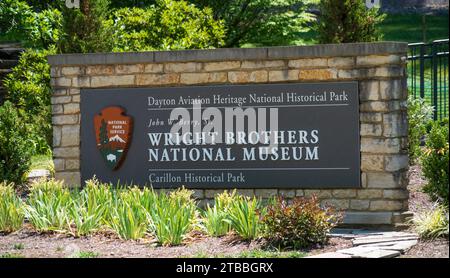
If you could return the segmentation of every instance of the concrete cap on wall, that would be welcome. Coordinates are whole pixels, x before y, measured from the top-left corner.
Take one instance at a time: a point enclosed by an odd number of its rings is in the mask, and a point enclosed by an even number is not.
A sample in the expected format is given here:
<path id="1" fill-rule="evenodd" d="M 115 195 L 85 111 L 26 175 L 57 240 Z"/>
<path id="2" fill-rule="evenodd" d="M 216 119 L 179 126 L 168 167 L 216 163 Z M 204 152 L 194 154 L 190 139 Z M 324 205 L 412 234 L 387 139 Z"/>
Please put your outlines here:
<path id="1" fill-rule="evenodd" d="M 401 42 L 374 42 L 372 43 L 325 44 L 318 45 L 298 46 L 264 47 L 262 48 L 227 48 L 195 50 L 158 51 L 140 52 L 91 53 L 85 54 L 71 54 L 49 55 L 48 60 L 49 64 L 53 66 L 66 65 L 92 65 L 115 64 L 149 63 L 168 62 L 183 62 L 196 61 L 200 62 L 215 61 L 244 60 L 255 60 L 286 59 L 316 57 L 332 57 L 355 56 L 389 54 L 402 54 L 407 52 L 407 43 Z"/>

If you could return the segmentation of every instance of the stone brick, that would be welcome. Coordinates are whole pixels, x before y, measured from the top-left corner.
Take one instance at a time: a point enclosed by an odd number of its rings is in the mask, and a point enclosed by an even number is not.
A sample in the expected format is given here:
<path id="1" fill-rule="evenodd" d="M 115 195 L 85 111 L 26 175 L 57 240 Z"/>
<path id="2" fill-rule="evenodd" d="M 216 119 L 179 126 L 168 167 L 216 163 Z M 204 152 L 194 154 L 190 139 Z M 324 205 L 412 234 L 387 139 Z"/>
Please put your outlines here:
<path id="1" fill-rule="evenodd" d="M 163 64 L 146 64 L 144 70 L 147 73 L 162 73 L 164 68 Z"/>
<path id="2" fill-rule="evenodd" d="M 257 60 L 255 61 L 243 61 L 241 65 L 241 68 L 244 69 L 257 69 L 264 68 L 262 69 L 273 68 L 280 68 L 285 67 L 285 62 L 282 60 Z"/>
<path id="3" fill-rule="evenodd" d="M 358 199 L 375 199 L 382 198 L 383 194 L 383 190 L 381 189 L 363 189 L 357 191 L 357 195 Z"/>
<path id="4" fill-rule="evenodd" d="M 205 63 L 204 66 L 204 70 L 207 71 L 225 71 L 239 68 L 240 66 L 240 61 L 228 61 L 224 62 L 215 62 Z"/>
<path id="5" fill-rule="evenodd" d="M 401 150 L 400 141 L 398 138 L 389 138 L 385 139 L 379 138 L 370 138 L 362 137 L 361 140 L 361 152 L 372 153 L 397 153 Z"/>
<path id="6" fill-rule="evenodd" d="M 350 209 L 355 210 L 367 210 L 369 209 L 370 201 L 368 200 L 350 200 Z"/>
<path id="7" fill-rule="evenodd" d="M 79 146 L 80 144 L 80 126 L 78 125 L 64 125 L 62 128 L 61 146 Z"/>
<path id="8" fill-rule="evenodd" d="M 376 155 L 362 154 L 361 157 L 361 170 L 364 171 L 383 171 L 384 169 L 384 157 L 381 155 Z"/>
<path id="9" fill-rule="evenodd" d="M 367 173 L 368 179 L 368 188 L 385 188 L 389 189 L 393 188 L 397 188 L 401 187 L 400 178 L 397 174 L 391 173 L 378 172 L 376 173 Z"/>
<path id="10" fill-rule="evenodd" d="M 78 123 L 78 115 L 57 115 L 52 117 L 52 123 L 55 125 L 67 125 L 74 124 Z"/>
<path id="11" fill-rule="evenodd" d="M 403 96 L 403 89 L 402 82 L 399 78 L 395 80 L 388 80 L 380 81 L 380 93 L 381 99 L 389 100 L 392 99 L 401 99 Z"/>
<path id="12" fill-rule="evenodd" d="M 368 69 L 364 68 L 362 69 L 340 69 L 337 74 L 338 78 L 343 79 L 356 79 L 367 78 L 372 77 L 375 72 L 375 69 Z"/>
<path id="13" fill-rule="evenodd" d="M 72 87 L 75 88 L 87 88 L 91 86 L 90 79 L 90 77 L 88 76 L 80 76 L 78 77 L 74 77 L 72 80 Z"/>
<path id="14" fill-rule="evenodd" d="M 356 65 L 359 66 L 374 66 L 388 64 L 400 64 L 401 60 L 400 56 L 396 55 L 388 55 L 384 56 L 376 55 L 372 55 L 368 56 L 358 56 L 356 59 Z"/>
<path id="15" fill-rule="evenodd" d="M 362 81 L 359 83 L 360 91 L 360 99 L 361 101 L 378 100 L 380 99 L 379 90 L 379 81 Z"/>
<path id="16" fill-rule="evenodd" d="M 51 99 L 51 103 L 54 104 L 59 104 L 70 103 L 71 101 L 71 97 L 69 96 L 53 96 Z"/>
<path id="17" fill-rule="evenodd" d="M 375 123 L 382 122 L 382 115 L 381 113 L 377 113 L 373 112 L 371 113 L 360 113 L 360 121 L 364 123 Z"/>
<path id="18" fill-rule="evenodd" d="M 366 188 L 367 186 L 367 174 L 363 172 L 362 174 L 361 172 L 361 187 Z"/>
<path id="19" fill-rule="evenodd" d="M 244 196 L 252 197 L 255 196 L 254 190 L 252 189 L 237 189 L 236 192 L 238 194 Z"/>
<path id="20" fill-rule="evenodd" d="M 67 95 L 67 93 L 69 89 L 65 88 L 60 89 L 60 88 L 58 89 L 54 89 L 52 95 L 53 96 L 63 96 Z"/>
<path id="21" fill-rule="evenodd" d="M 72 79 L 70 78 L 62 77 L 57 78 L 53 79 L 55 80 L 55 85 L 59 87 L 70 87 L 72 83 Z"/>
<path id="22" fill-rule="evenodd" d="M 312 69 L 308 70 L 300 70 L 299 77 L 300 80 L 326 80 L 335 79 L 337 78 L 337 74 L 336 70 L 332 69 Z"/>
<path id="23" fill-rule="evenodd" d="M 383 117 L 383 135 L 386 137 L 401 137 L 408 136 L 408 124 L 407 119 L 406 112 L 394 112 L 396 113 L 392 113 L 384 114 Z"/>
<path id="24" fill-rule="evenodd" d="M 380 67 L 375 69 L 375 72 L 373 77 L 400 77 L 404 76 L 404 72 L 403 68 L 399 67 Z"/>
<path id="25" fill-rule="evenodd" d="M 356 193 L 357 194 L 355 189 L 334 189 L 336 190 L 332 190 L 332 193 L 333 197 L 338 198 L 351 198 L 356 197 Z"/>
<path id="26" fill-rule="evenodd" d="M 299 78 L 299 70 L 272 70 L 274 71 L 269 71 L 269 81 L 273 82 L 286 81 L 291 81 L 298 80 Z"/>
<path id="27" fill-rule="evenodd" d="M 333 58 L 329 58 L 328 61 L 328 66 L 331 67 L 336 67 L 341 68 L 350 67 L 354 66 L 355 62 L 355 58 L 353 57 L 337 57 Z"/>
<path id="28" fill-rule="evenodd" d="M 378 101 L 370 101 L 366 102 L 362 102 L 360 106 L 360 111 L 365 112 L 385 112 L 390 111 L 390 107 L 388 102 Z"/>
<path id="29" fill-rule="evenodd" d="M 397 211 L 402 210 L 403 206 L 403 202 L 399 201 L 385 200 L 375 200 L 370 202 L 370 210 L 373 211 Z"/>
<path id="30" fill-rule="evenodd" d="M 94 66 L 87 66 L 86 69 L 86 74 L 89 75 L 93 76 L 94 75 L 110 75 L 114 74 L 114 66 L 108 65 L 96 65 Z"/>
<path id="31" fill-rule="evenodd" d="M 79 187 L 81 184 L 81 179 L 80 172 L 58 172 L 56 173 L 55 174 L 55 178 L 58 180 L 63 180 L 65 185 L 72 187 Z"/>
<path id="32" fill-rule="evenodd" d="M 383 129 L 381 125 L 380 124 L 362 123 L 360 126 L 360 135 L 363 136 L 381 136 L 383 132 Z"/>
<path id="33" fill-rule="evenodd" d="M 216 73 L 181 73 L 180 79 L 180 83 L 183 84 L 193 84 L 212 83 L 222 83 L 227 82 L 227 73 L 225 72 L 218 72 Z"/>
<path id="34" fill-rule="evenodd" d="M 65 162 L 65 169 L 68 170 L 76 170 L 80 169 L 80 161 L 77 159 L 67 159 Z"/>
<path id="35" fill-rule="evenodd" d="M 80 151 L 79 147 L 59 147 L 53 149 L 53 156 L 56 158 L 79 158 L 80 152 Z"/>
<path id="36" fill-rule="evenodd" d="M 141 74 L 136 76 L 136 83 L 138 86 L 157 85 L 161 85 L 174 84 L 178 83 L 179 79 L 179 74 L 170 73 L 168 74 Z"/>
<path id="37" fill-rule="evenodd" d="M 72 102 L 75 103 L 80 103 L 80 95 L 76 95 L 72 96 Z"/>
<path id="38" fill-rule="evenodd" d="M 200 189 L 193 189 L 193 193 L 192 197 L 195 199 L 203 199 L 205 197 L 205 193 L 203 192 L 206 190 Z"/>
<path id="39" fill-rule="evenodd" d="M 61 76 L 61 69 L 58 67 L 51 67 L 50 72 L 50 77 L 52 77 L 52 78 Z"/>
<path id="40" fill-rule="evenodd" d="M 112 76 L 93 76 L 91 79 L 91 87 L 100 87 L 119 86 L 127 86 L 134 85 L 135 76 L 133 75 L 116 75 Z"/>
<path id="41" fill-rule="evenodd" d="M 63 114 L 63 105 L 61 104 L 53 104 L 52 106 L 51 104 L 52 110 L 52 114 L 54 115 L 59 114 Z"/>
<path id="42" fill-rule="evenodd" d="M 188 62 L 184 63 L 169 63 L 165 64 L 164 69 L 164 71 L 169 73 L 171 72 L 175 73 L 186 72 L 196 72 L 201 71 L 202 67 L 202 63 L 192 62 Z"/>
<path id="43" fill-rule="evenodd" d="M 144 71 L 144 65 L 142 64 L 130 64 L 128 65 L 122 64 L 115 66 L 115 73 L 118 74 L 125 74 L 140 73 Z"/>
<path id="44" fill-rule="evenodd" d="M 288 62 L 288 66 L 291 68 L 314 68 L 327 67 L 327 59 L 325 58 L 308 58 L 304 59 L 291 60 Z"/>
<path id="45" fill-rule="evenodd" d="M 400 154 L 398 155 L 389 155 L 385 156 L 385 170 L 388 171 L 396 171 L 404 169 L 407 169 L 409 166 L 409 158 L 407 154 Z"/>
<path id="46" fill-rule="evenodd" d="M 297 189 L 296 192 L 296 197 L 301 197 L 305 196 L 304 191 L 303 189 Z"/>
<path id="47" fill-rule="evenodd" d="M 277 196 L 277 189 L 256 189 L 254 190 L 255 196 L 263 198 L 269 198 Z"/>
<path id="48" fill-rule="evenodd" d="M 80 67 L 63 67 L 61 70 L 61 74 L 65 76 L 74 75 L 79 75 L 81 74 L 81 70 Z"/>
<path id="49" fill-rule="evenodd" d="M 391 223 L 392 216 L 392 212 L 346 212 L 344 216 L 343 224 L 351 224 L 378 225 L 386 225 L 386 224 L 390 225 Z"/>
<path id="50" fill-rule="evenodd" d="M 285 198 L 294 198 L 296 196 L 296 192 L 295 189 L 280 189 L 279 191 L 279 195 L 284 197 Z"/>
<path id="51" fill-rule="evenodd" d="M 78 114 L 80 111 L 80 104 L 78 103 L 67 103 L 69 104 L 64 104 L 64 114 Z"/>
<path id="52" fill-rule="evenodd" d="M 304 192 L 304 196 L 306 197 L 310 197 L 314 195 L 318 197 L 319 199 L 330 198 L 332 197 L 332 191 L 330 190 L 311 189 L 310 189 L 305 189 Z"/>
<path id="53" fill-rule="evenodd" d="M 65 160 L 63 159 L 53 159 L 54 169 L 56 171 L 60 171 L 64 170 L 64 168 Z"/>
<path id="54" fill-rule="evenodd" d="M 78 88 L 70 88 L 69 91 L 69 95 L 79 95 L 80 93 L 80 89 Z"/>
<path id="55" fill-rule="evenodd" d="M 389 189 L 383 191 L 383 197 L 387 199 L 392 199 L 403 200 L 408 199 L 409 195 L 409 192 L 405 189 Z"/>
<path id="56" fill-rule="evenodd" d="M 346 199 L 323 199 L 325 200 L 321 200 L 321 205 L 331 206 L 332 207 L 336 209 L 341 210 L 348 209 L 350 200 Z"/>
<path id="57" fill-rule="evenodd" d="M 228 72 L 228 78 L 229 82 L 234 83 L 248 83 L 267 82 L 268 80 L 268 75 L 267 71 L 254 71 L 250 72 L 240 71 L 239 72 L 235 71 L 230 71 L 232 72 Z"/>
<path id="58" fill-rule="evenodd" d="M 53 126 L 52 131 L 53 129 L 53 147 L 57 147 L 61 145 L 61 139 L 62 127 L 58 126 Z"/>
<path id="59" fill-rule="evenodd" d="M 206 189 L 204 193 L 205 194 L 205 198 L 212 198 L 212 199 L 216 197 L 216 195 L 223 193 L 225 191 L 222 189 Z"/>

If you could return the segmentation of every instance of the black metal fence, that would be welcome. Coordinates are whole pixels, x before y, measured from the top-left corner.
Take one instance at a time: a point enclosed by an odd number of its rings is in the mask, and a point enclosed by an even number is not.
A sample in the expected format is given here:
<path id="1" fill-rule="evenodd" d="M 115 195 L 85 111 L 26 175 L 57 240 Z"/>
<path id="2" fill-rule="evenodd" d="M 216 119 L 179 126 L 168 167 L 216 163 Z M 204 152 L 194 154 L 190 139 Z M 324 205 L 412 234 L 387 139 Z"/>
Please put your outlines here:
<path id="1" fill-rule="evenodd" d="M 416 98 L 420 97 L 430 104 L 434 107 L 434 120 L 446 118 L 449 116 L 449 70 L 448 66 L 449 52 L 449 39 L 443 40 L 437 40 L 430 43 L 415 43 L 409 44 L 407 72 L 408 70 L 408 85 L 409 93 Z"/>

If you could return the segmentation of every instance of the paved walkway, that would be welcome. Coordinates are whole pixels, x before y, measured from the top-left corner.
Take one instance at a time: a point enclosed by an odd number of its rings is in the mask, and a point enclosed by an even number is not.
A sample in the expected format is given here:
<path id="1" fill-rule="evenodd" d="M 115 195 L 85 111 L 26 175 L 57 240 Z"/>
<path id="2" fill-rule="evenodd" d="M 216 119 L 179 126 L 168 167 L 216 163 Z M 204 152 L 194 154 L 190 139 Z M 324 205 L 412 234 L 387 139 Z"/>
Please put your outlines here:
<path id="1" fill-rule="evenodd" d="M 309 258 L 390 258 L 397 257 L 404 253 L 418 243 L 418 236 L 415 234 L 404 232 L 393 232 L 361 230 L 343 229 L 335 229 L 330 236 L 347 238 L 352 240 L 353 247 L 340 250 L 333 252 L 324 253 L 308 257 Z"/>

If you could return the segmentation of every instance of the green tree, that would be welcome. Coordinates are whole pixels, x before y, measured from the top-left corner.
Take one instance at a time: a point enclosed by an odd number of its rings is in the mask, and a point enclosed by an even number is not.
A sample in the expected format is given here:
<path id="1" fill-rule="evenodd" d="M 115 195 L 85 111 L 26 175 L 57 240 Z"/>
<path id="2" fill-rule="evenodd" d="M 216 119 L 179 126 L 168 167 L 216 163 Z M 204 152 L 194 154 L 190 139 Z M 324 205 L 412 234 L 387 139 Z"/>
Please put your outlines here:
<path id="1" fill-rule="evenodd" d="M 306 9 L 312 4 L 317 3 L 317 0 L 231 0 L 227 1 L 219 0 L 190 0 L 202 7 L 208 7 L 212 8 L 214 18 L 225 22 L 225 27 L 227 31 L 225 42 L 225 47 L 238 47 L 246 43 L 252 43 L 257 42 L 266 45 L 288 44 L 289 41 L 300 38 L 302 32 L 308 31 L 308 27 L 314 18 Z"/>
<path id="2" fill-rule="evenodd" d="M 111 32 L 114 43 L 113 51 L 127 51 L 185 49 L 199 49 L 219 47 L 223 45 L 223 40 L 225 33 L 222 21 L 214 20 L 211 8 L 200 9 L 185 1 L 162 0 L 158 0 L 156 6 L 152 6 L 144 9 L 138 8 L 123 8 L 114 12 L 112 16 L 105 24 Z"/>
<path id="3" fill-rule="evenodd" d="M 112 43 L 111 36 L 108 32 L 103 23 L 107 16 L 110 12 L 109 7 L 109 0 L 80 0 L 80 9 L 70 9 L 66 7 L 62 7 L 63 17 L 63 26 L 64 34 L 59 41 L 58 48 L 61 53 L 79 53 L 102 52 L 110 51 L 112 48 Z"/>
<path id="4" fill-rule="evenodd" d="M 367 9 L 363 0 L 320 0 L 319 8 L 320 10 L 317 27 L 320 43 L 341 43 L 364 42 L 368 42 L 380 40 L 382 36 L 377 27 L 384 19 L 385 15 L 380 13 L 378 8 Z"/>

